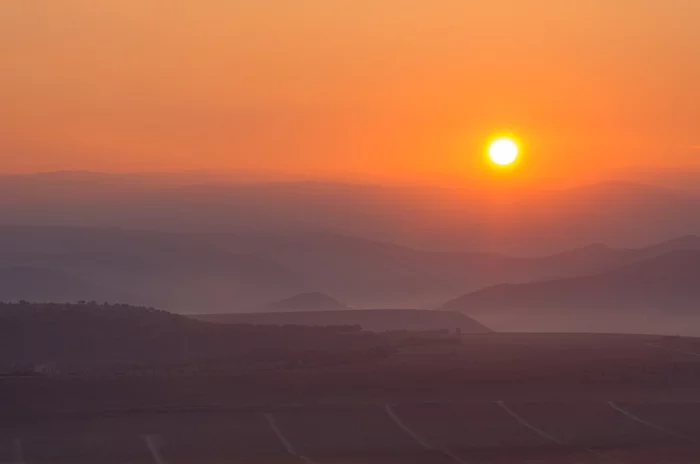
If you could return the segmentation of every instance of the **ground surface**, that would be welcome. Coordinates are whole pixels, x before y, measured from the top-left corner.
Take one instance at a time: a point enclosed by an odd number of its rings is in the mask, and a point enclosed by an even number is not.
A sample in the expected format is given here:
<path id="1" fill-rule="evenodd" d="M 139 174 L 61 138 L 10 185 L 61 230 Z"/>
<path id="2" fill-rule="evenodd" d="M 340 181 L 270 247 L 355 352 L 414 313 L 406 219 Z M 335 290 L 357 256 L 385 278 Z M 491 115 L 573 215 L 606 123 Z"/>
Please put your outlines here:
<path id="1" fill-rule="evenodd" d="M 558 403 L 447 403 L 387 404 L 282 409 L 268 412 L 223 411 L 162 413 L 138 413 L 4 420 L 0 422 L 0 458 L 3 462 L 28 463 L 197 463 L 212 462 L 289 463 L 309 461 L 320 463 L 517 463 L 521 462 L 564 463 L 626 462 L 633 463 L 697 463 L 700 459 L 700 403 Z"/>
<path id="2" fill-rule="evenodd" d="M 203 376 L 0 379 L 0 462 L 27 463 L 111 463 L 118 464 L 261 463 L 371 464 L 426 463 L 466 464 L 547 463 L 700 463 L 700 341 L 694 339 L 576 335 L 517 335 L 489 334 L 465 338 L 460 346 L 417 347 L 385 361 L 322 370 L 276 371 L 253 376 Z"/>

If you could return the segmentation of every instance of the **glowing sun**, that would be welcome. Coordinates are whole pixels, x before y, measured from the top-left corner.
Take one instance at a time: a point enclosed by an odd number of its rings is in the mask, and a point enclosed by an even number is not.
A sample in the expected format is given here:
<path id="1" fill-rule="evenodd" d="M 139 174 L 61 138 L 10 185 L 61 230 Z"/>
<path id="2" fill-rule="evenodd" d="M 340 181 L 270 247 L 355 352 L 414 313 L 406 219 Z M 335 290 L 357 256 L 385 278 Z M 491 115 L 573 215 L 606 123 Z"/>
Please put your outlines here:
<path id="1" fill-rule="evenodd" d="M 518 158 L 518 145 L 510 138 L 498 138 L 491 143 L 488 150 L 489 158 L 495 163 L 502 166 L 510 165 Z"/>

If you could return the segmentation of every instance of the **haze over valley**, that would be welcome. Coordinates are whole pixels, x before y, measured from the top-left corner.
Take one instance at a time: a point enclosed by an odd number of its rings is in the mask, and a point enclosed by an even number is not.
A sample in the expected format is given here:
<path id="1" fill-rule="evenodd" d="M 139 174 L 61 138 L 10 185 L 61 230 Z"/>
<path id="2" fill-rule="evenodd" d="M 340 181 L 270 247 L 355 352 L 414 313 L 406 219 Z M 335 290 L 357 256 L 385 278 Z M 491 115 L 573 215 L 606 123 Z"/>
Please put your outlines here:
<path id="1" fill-rule="evenodd" d="M 3 301 L 70 302 L 94 300 L 152 306 L 186 314 L 211 314 L 358 309 L 433 309 L 442 307 L 466 312 L 499 330 L 653 332 L 694 334 L 694 311 L 699 297 L 692 290 L 695 274 L 693 250 L 700 250 L 699 199 L 692 193 L 645 185 L 620 183 L 595 184 L 548 194 L 536 191 L 505 200 L 453 189 L 308 182 L 243 184 L 199 175 L 58 173 L 33 176 L 5 176 L 0 235 L 0 297 Z M 636 266 L 646 270 L 644 276 L 609 279 Z M 604 291 L 588 288 L 584 283 L 598 279 L 606 283 Z M 687 259 L 689 268 L 674 266 L 680 259 Z"/>

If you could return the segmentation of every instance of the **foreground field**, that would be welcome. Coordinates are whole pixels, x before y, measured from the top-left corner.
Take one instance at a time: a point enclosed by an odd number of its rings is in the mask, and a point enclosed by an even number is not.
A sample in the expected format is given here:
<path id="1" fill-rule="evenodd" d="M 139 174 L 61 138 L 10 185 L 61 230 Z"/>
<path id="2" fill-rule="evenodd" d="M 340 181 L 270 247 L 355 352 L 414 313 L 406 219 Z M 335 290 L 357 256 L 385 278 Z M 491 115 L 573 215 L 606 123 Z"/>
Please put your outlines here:
<path id="1" fill-rule="evenodd" d="M 445 402 L 417 404 L 374 404 L 327 407 L 271 409 L 266 412 L 238 411 L 120 413 L 108 415 L 80 415 L 0 420 L 0 458 L 3 462 L 52 463 L 172 463 L 176 464 L 240 462 L 259 463 L 459 463 L 593 463 L 598 462 L 643 463 L 696 463 L 700 458 L 700 403 L 559 403 L 466 403 Z"/>
<path id="2" fill-rule="evenodd" d="M 187 375 L 0 378 L 0 461 L 20 463 L 130 463 L 173 464 L 238 462 L 245 463 L 387 464 L 410 463 L 492 464 L 521 463 L 700 463 L 700 340 L 674 337 L 546 334 L 484 334 L 464 336 L 459 344 L 409 346 L 390 358 L 334 367 L 278 370 L 237 375 Z"/>

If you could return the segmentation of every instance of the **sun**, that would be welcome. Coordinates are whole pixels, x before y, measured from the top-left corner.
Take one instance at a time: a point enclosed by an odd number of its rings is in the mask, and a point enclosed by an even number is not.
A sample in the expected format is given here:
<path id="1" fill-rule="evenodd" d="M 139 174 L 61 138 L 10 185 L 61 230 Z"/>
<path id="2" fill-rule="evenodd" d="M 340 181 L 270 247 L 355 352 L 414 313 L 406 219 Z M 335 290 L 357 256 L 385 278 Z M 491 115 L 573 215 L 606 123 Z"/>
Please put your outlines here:
<path id="1" fill-rule="evenodd" d="M 519 150 L 516 142 L 509 138 L 503 137 L 495 140 L 489 145 L 488 154 L 490 159 L 497 165 L 506 166 L 512 164 L 517 159 Z"/>

